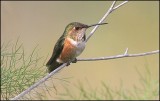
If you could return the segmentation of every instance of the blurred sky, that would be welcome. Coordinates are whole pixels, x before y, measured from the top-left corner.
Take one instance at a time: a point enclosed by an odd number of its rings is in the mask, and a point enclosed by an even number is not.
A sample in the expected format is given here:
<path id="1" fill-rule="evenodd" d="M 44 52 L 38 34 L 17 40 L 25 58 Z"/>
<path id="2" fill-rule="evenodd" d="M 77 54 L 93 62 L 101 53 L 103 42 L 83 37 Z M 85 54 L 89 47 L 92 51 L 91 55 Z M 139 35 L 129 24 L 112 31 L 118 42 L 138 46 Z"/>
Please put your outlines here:
<path id="1" fill-rule="evenodd" d="M 102 17 L 108 9 L 112 2 L 110 1 L 84 1 L 86 2 L 78 1 L 1 1 L 1 43 L 10 41 L 12 42 L 16 42 L 17 38 L 20 37 L 20 42 L 22 42 L 24 46 L 26 53 L 30 53 L 37 44 L 39 49 L 39 56 L 44 56 L 45 58 L 48 54 L 48 60 L 52 53 L 53 48 L 57 40 L 62 34 L 65 28 L 68 23 L 77 21 L 86 24 L 94 24 L 98 22 Z M 98 28 L 98 29 L 88 42 L 85 51 L 78 57 L 84 58 L 108 56 L 123 54 L 126 48 L 130 48 L 129 49 L 128 53 L 138 53 L 151 51 L 159 49 L 159 5 L 158 1 L 131 1 L 126 4 L 110 14 L 104 22 L 110 23 L 108 25 L 104 25 Z M 71 86 L 71 87 L 79 81 L 86 84 L 86 78 L 93 88 L 100 88 L 101 81 L 103 81 L 109 85 L 114 88 L 119 87 L 121 79 L 126 89 L 132 89 L 134 85 L 139 85 L 139 77 L 135 69 L 136 66 L 142 73 L 145 73 L 145 64 L 150 68 L 152 75 L 155 80 L 159 78 L 159 61 L 158 54 L 154 55 L 146 56 L 142 57 L 126 58 L 111 60 L 104 61 L 84 62 L 77 62 L 76 64 L 72 64 L 66 68 L 63 69 L 56 77 L 63 78 L 72 77 L 70 80 L 69 78 L 70 84 L 66 87 Z M 92 28 L 91 28 L 86 32 L 89 33 Z M 64 82 L 58 82 L 62 84 Z M 62 89 L 63 92 L 63 88 L 58 88 Z"/>

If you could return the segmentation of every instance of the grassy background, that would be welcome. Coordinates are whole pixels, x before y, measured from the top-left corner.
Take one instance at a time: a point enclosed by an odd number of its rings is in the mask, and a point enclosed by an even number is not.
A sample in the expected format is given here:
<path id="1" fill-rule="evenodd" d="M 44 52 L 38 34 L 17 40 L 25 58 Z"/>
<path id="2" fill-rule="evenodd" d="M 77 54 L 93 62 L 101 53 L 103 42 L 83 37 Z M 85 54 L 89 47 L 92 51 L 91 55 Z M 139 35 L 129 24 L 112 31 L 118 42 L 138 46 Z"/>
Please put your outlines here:
<path id="1" fill-rule="evenodd" d="M 45 75 L 47 74 L 43 71 L 46 69 L 42 68 L 44 65 L 44 58 L 38 56 L 37 50 L 37 46 L 28 56 L 25 55 L 26 53 L 24 49 L 22 44 L 19 44 L 18 39 L 16 43 L 15 41 L 15 44 L 8 42 L 10 43 L 3 43 L 3 45 L 1 47 L 1 98 L 4 99 L 9 100 L 9 99 L 14 97 L 19 94 L 27 88 L 34 84 L 36 81 L 40 79 Z M 11 49 L 12 51 L 9 50 Z"/>
<path id="2" fill-rule="evenodd" d="M 2 43 L 10 41 L 14 43 L 18 36 L 20 36 L 20 44 L 22 41 L 24 48 L 26 57 L 30 55 L 37 44 L 39 48 L 38 52 L 40 57 L 42 56 L 47 57 L 47 61 L 50 57 L 55 43 L 60 36 L 63 32 L 66 25 L 71 22 L 76 21 L 81 22 L 87 24 L 92 24 L 97 23 L 107 10 L 111 3 L 110 1 L 105 2 L 105 1 L 86 2 L 78 1 L 63 2 L 57 1 L 22 1 L 2 1 L 1 4 L 1 46 L 2 48 Z M 146 1 L 140 2 L 132 1 L 115 11 L 109 16 L 105 22 L 109 23 L 108 25 L 102 26 L 97 30 L 95 34 L 88 42 L 85 50 L 80 57 L 92 57 L 107 56 L 119 54 L 123 53 L 128 46 L 129 50 L 129 53 L 137 53 L 150 51 L 159 49 L 159 8 L 158 1 Z M 93 89 L 98 88 L 102 88 L 102 81 L 114 90 L 114 88 L 121 89 L 120 82 L 123 81 L 123 89 L 129 90 L 134 92 L 134 85 L 140 88 L 143 88 L 140 81 L 139 82 L 140 77 L 135 70 L 135 66 L 143 74 L 145 74 L 145 70 L 146 64 L 148 67 L 153 80 L 159 80 L 159 59 L 158 54 L 149 56 L 134 58 L 129 58 L 119 59 L 108 61 L 84 62 L 80 62 L 71 65 L 60 72 L 52 79 L 47 81 L 46 85 L 50 86 L 54 89 L 49 91 L 50 95 L 46 90 L 46 98 L 51 99 L 57 99 L 58 94 L 67 91 L 63 88 L 66 87 L 72 92 L 79 95 L 79 92 L 73 86 L 79 81 L 84 85 L 87 85 L 86 80 L 87 79 Z M 89 90 L 89 87 L 85 86 L 85 90 Z M 53 87 L 53 83 L 56 87 L 57 91 Z M 44 65 L 43 70 L 47 69 Z M 44 62 L 38 62 L 38 65 Z M 11 47 L 8 51 L 12 51 Z M 86 32 L 88 33 L 91 29 Z M 62 78 L 63 80 L 58 80 Z M 67 81 L 64 80 L 67 78 Z M 17 66 L 14 68 L 18 68 Z"/>

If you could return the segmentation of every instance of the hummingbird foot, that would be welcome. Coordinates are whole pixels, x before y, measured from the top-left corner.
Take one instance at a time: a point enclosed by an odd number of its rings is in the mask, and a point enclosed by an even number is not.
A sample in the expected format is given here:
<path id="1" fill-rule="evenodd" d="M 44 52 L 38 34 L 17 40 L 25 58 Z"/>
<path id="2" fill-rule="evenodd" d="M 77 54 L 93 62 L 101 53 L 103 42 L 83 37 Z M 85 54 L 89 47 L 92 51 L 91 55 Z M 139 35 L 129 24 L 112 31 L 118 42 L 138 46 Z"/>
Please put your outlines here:
<path id="1" fill-rule="evenodd" d="M 70 64 L 71 63 L 76 63 L 77 61 L 76 57 L 72 62 L 69 62 L 68 62 L 66 66 L 69 66 Z"/>
<path id="2" fill-rule="evenodd" d="M 68 62 L 66 66 L 69 66 L 70 64 L 70 62 Z"/>
<path id="3" fill-rule="evenodd" d="M 72 62 L 72 63 L 76 63 L 77 61 L 76 57 Z"/>

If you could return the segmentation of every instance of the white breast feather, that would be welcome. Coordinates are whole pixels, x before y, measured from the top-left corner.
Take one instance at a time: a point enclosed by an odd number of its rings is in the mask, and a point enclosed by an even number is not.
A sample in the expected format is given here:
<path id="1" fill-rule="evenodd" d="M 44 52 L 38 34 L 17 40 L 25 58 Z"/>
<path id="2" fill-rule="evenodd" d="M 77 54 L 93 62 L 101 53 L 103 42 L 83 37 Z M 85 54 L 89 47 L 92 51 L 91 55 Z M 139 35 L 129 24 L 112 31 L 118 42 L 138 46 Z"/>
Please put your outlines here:
<path id="1" fill-rule="evenodd" d="M 85 41 L 83 42 L 79 42 L 72 40 L 74 39 L 69 38 L 68 39 L 71 43 L 73 45 L 76 47 L 77 47 L 76 56 L 79 56 L 83 51 L 85 47 Z"/>

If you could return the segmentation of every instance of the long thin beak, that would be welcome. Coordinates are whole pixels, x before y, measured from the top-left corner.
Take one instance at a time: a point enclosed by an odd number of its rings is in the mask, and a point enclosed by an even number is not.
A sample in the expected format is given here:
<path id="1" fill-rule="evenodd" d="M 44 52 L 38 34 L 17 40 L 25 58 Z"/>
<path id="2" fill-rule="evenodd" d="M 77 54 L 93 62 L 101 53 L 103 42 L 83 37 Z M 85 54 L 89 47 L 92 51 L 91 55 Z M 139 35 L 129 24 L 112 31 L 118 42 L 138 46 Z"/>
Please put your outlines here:
<path id="1" fill-rule="evenodd" d="M 97 24 L 90 25 L 86 28 L 92 27 L 98 25 L 102 25 L 107 24 L 109 23 L 101 23 Z"/>

